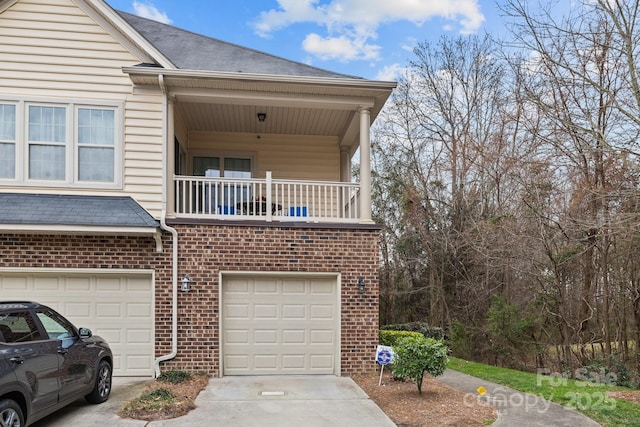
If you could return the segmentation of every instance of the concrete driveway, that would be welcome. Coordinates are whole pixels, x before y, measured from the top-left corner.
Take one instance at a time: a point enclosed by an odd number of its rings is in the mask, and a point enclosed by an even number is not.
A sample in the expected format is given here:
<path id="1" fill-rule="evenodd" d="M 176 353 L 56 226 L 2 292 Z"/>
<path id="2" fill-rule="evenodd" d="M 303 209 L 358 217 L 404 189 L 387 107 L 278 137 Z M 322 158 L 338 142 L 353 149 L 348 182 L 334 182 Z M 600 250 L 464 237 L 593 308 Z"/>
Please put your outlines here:
<path id="1" fill-rule="evenodd" d="M 214 427 L 218 426 L 261 427 L 277 426 L 282 427 L 320 427 L 342 425 L 353 427 L 394 427 L 395 425 L 367 395 L 349 377 L 315 376 L 260 376 L 211 378 L 206 389 L 201 392 L 196 401 L 197 408 L 185 416 L 176 419 L 150 422 L 120 419 L 116 413 L 122 403 L 139 394 L 144 385 L 140 380 L 115 378 L 111 399 L 103 405 L 89 405 L 79 401 L 34 425 L 38 427 L 101 426 L 109 425 L 162 427 L 167 426 L 193 426 Z"/>

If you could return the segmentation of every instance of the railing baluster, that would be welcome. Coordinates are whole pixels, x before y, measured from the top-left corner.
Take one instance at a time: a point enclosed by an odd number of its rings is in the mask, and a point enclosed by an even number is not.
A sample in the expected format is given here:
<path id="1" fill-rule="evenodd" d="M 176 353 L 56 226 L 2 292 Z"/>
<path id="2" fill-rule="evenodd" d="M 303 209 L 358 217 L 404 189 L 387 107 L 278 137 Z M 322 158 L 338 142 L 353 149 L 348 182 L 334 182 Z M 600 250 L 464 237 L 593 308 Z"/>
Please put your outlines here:
<path id="1" fill-rule="evenodd" d="M 291 180 L 273 180 L 269 174 L 268 178 L 262 179 L 174 176 L 175 206 L 175 214 L 179 216 L 206 218 L 207 217 L 228 218 L 232 216 L 241 216 L 245 219 L 287 221 L 296 220 L 322 222 L 356 222 L 359 218 L 359 184 L 355 183 Z M 274 216 L 273 206 L 281 206 L 282 210 L 276 209 Z"/>

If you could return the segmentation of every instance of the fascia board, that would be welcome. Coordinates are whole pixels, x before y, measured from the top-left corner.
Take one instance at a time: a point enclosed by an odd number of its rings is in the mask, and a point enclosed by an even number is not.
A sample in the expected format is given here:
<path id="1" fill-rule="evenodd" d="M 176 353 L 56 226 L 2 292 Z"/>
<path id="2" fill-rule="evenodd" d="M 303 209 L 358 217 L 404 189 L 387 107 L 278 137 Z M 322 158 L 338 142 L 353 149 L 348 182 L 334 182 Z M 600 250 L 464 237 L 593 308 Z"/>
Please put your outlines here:
<path id="1" fill-rule="evenodd" d="M 164 75 L 165 79 L 172 77 L 180 78 L 232 80 L 241 81 L 261 82 L 332 86 L 357 88 L 373 90 L 384 90 L 390 92 L 397 86 L 397 82 L 366 80 L 368 79 L 333 78 L 258 74 L 209 71 L 192 70 L 174 69 L 170 70 L 145 67 L 123 67 L 123 72 L 132 75 Z"/>

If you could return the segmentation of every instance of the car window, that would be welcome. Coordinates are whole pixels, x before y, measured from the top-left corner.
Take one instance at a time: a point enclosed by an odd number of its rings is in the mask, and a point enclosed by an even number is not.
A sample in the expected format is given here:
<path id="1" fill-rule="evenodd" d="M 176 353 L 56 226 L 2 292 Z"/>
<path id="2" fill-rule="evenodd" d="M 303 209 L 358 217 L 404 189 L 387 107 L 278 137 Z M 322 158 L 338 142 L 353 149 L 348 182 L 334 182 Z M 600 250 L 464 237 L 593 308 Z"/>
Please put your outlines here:
<path id="1" fill-rule="evenodd" d="M 37 312 L 37 315 L 48 335 L 49 339 L 57 339 L 65 342 L 75 337 L 75 331 L 72 325 L 58 314 L 51 311 L 47 310 Z M 66 343 L 70 345 L 71 341 Z"/>
<path id="2" fill-rule="evenodd" d="M 35 321 L 32 316 L 27 310 L 22 312 L 18 312 L 4 313 L 0 314 L 0 332 L 5 343 L 15 343 L 41 340 L 43 339 Z"/>

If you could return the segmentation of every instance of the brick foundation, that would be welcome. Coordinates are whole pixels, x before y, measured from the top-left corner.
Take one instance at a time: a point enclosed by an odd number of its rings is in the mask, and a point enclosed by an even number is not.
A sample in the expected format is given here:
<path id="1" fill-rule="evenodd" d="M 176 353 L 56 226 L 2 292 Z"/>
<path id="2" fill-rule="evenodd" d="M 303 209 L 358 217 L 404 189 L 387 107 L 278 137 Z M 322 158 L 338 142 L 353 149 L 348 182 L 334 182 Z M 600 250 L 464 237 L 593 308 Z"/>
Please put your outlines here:
<path id="1" fill-rule="evenodd" d="M 373 359 L 378 337 L 378 233 L 377 229 L 318 228 L 271 226 L 245 226 L 198 224 L 173 224 L 178 232 L 179 253 L 178 278 L 188 273 L 195 285 L 190 293 L 178 293 L 178 356 L 162 365 L 163 369 L 185 369 L 219 375 L 219 271 L 341 273 L 342 281 L 341 310 L 341 366 L 343 376 L 375 369 Z M 142 268 L 155 270 L 156 302 L 156 357 L 171 352 L 171 274 L 172 245 L 170 233 L 163 233 L 163 253 L 156 252 L 154 240 L 150 237 L 118 236 L 93 237 L 87 236 L 13 235 L 0 235 L 0 267 L 47 268 L 86 268 L 105 269 Z M 365 294 L 358 293 L 357 280 L 362 275 L 368 288 Z"/>

